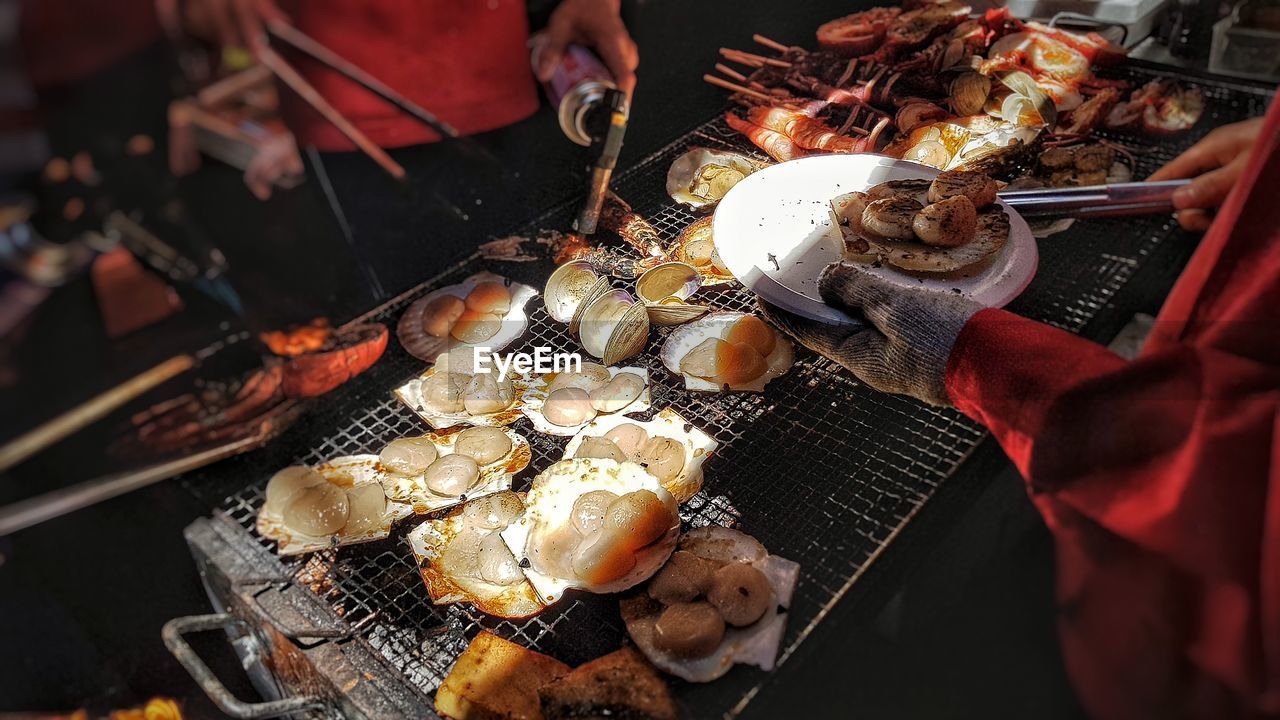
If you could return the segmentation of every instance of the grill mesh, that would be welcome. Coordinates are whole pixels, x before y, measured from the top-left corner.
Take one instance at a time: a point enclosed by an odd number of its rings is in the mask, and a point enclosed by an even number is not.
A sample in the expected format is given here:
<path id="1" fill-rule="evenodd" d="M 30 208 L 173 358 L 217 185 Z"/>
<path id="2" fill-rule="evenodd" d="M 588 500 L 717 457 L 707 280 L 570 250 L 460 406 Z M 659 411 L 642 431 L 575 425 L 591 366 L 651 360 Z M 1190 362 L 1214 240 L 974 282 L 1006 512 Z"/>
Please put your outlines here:
<path id="1" fill-rule="evenodd" d="M 703 395 L 686 392 L 655 357 L 667 330 L 656 327 L 645 353 L 627 364 L 647 364 L 653 379 L 653 411 L 670 406 L 721 442 L 721 450 L 707 462 L 705 489 L 681 510 L 689 525 L 736 524 L 755 535 L 774 553 L 799 561 L 803 567 L 781 654 L 784 662 L 878 553 L 985 436 L 984 430 L 958 413 L 871 391 L 831 362 L 800 349 L 795 368 L 760 394 Z M 284 570 L 322 596 L 407 684 L 429 697 L 471 637 L 482 627 L 575 665 L 617 648 L 624 638 L 614 598 L 574 595 L 537 617 L 521 621 L 498 621 L 459 606 L 432 607 L 403 536 L 419 521 L 411 518 L 383 542 L 281 561 Z M 424 432 L 425 426 L 391 396 L 390 390 L 423 369 L 393 341 L 384 358 L 368 373 L 317 403 L 307 418 L 271 447 L 185 478 L 185 483 L 264 548 L 273 548 L 252 529 L 267 477 L 276 469 L 292 462 L 316 463 L 338 455 L 377 451 L 392 438 Z M 1011 310 L 1077 333 L 1083 331 L 1158 246 L 1178 231 L 1170 218 L 1153 218 L 1085 222 L 1040 244 L 1041 272 Z M 671 159 L 691 145 L 713 145 L 755 152 L 716 117 L 619 176 L 613 187 L 670 240 L 695 217 L 667 199 L 663 182 Z M 1248 85 L 1221 84 L 1203 80 L 1207 103 L 1205 117 L 1193 131 L 1154 143 L 1151 137 L 1115 135 L 1111 138 L 1139 149 L 1137 175 L 1142 178 L 1215 126 L 1263 113 L 1269 94 Z M 760 671 L 737 667 L 727 677 L 708 686 L 675 685 L 678 698 L 700 718 L 734 712 L 762 679 Z M 425 292 L 487 268 L 541 288 L 551 268 L 543 264 L 488 263 L 473 258 L 368 315 L 392 328 L 404 307 Z M 529 330 L 513 351 L 545 345 L 558 350 L 579 349 L 536 299 Z M 513 427 L 530 439 L 534 462 L 515 481 L 524 490 L 534 474 L 561 457 L 565 439 L 539 435 L 523 418 Z M 751 296 L 740 290 L 708 290 L 696 301 L 731 310 L 752 310 Z M 523 229 L 566 228 L 576 207 L 560 206 Z M 1141 84 L 1160 72 L 1130 67 L 1112 73 Z"/>

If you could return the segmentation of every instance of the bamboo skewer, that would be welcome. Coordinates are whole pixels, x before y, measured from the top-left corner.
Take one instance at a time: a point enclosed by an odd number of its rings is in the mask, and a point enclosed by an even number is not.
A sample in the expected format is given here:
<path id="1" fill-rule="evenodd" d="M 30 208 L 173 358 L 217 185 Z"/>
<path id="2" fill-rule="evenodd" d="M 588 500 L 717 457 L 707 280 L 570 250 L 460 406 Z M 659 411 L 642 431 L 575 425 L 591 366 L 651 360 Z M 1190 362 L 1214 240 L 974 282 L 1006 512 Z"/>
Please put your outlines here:
<path id="1" fill-rule="evenodd" d="M 750 82 L 747 77 L 727 66 L 722 63 L 715 63 L 715 69 L 734 80 L 743 83 Z"/>
<path id="2" fill-rule="evenodd" d="M 374 143 L 335 108 L 285 60 L 268 47 L 260 51 L 260 61 L 339 130 L 360 149 L 396 179 L 402 179 L 405 175 L 405 169 L 397 163 L 380 147 Z"/>
<path id="3" fill-rule="evenodd" d="M 0 448 L 0 470 L 8 469 L 47 447 L 84 428 L 147 391 L 188 370 L 195 365 L 195 359 L 189 355 L 181 355 L 172 358 L 97 396 L 54 419 L 17 438 Z"/>
<path id="4" fill-rule="evenodd" d="M 758 33 L 757 33 L 752 36 L 753 41 L 757 43 L 781 53 L 789 52 L 792 49 L 769 38 Z"/>
<path id="5" fill-rule="evenodd" d="M 710 84 L 761 100 L 766 101 L 772 104 L 777 102 L 778 98 L 731 82 L 714 75 L 708 74 L 704 74 L 703 79 Z"/>
<path id="6" fill-rule="evenodd" d="M 736 49 L 723 47 L 719 49 L 720 55 L 734 59 L 739 58 L 757 63 L 783 68 L 788 68 L 793 67 L 791 63 L 786 61 L 759 55 Z"/>

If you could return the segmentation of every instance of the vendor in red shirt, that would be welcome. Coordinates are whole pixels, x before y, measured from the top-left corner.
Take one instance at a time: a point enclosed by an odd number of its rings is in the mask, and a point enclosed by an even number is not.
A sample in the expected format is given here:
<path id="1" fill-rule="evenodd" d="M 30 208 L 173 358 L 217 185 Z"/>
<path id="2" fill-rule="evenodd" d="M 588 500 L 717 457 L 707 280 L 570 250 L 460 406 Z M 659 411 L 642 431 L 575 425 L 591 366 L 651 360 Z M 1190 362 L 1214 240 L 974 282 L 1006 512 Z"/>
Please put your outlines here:
<path id="1" fill-rule="evenodd" d="M 1280 718 L 1280 201 L 1280 103 L 1273 103 L 1267 117 L 1218 129 L 1152 177 L 1158 179 L 1198 176 L 1174 197 L 1184 227 L 1209 230 L 1168 298 L 1141 353 L 1133 362 L 1069 333 L 946 293 L 904 288 L 875 278 L 848 263 L 828 266 L 819 282 L 825 302 L 865 316 L 871 327 L 853 331 L 807 321 L 770 307 L 764 311 L 811 349 L 835 359 L 871 387 L 957 408 L 988 427 L 1027 480 L 1028 491 L 1055 538 L 1060 633 L 1067 667 L 1081 700 L 1095 718 Z"/>
<path id="2" fill-rule="evenodd" d="M 539 105 L 530 59 L 528 18 L 525 0 L 282 0 L 203 0 L 197 4 L 206 22 L 216 28 L 223 45 L 259 50 L 268 42 L 263 24 L 273 21 L 286 21 L 466 135 L 503 127 L 531 116 Z M 639 54 L 620 17 L 620 0 L 562 0 L 550 16 L 538 71 L 539 79 L 549 79 L 569 43 L 593 47 L 611 72 L 621 90 L 632 92 Z M 439 135 L 339 74 L 309 59 L 299 58 L 298 67 L 323 96 L 380 147 L 391 148 L 437 141 Z M 284 94 L 285 118 L 301 144 L 327 151 L 355 149 L 348 139 L 293 93 Z M 269 194 L 271 167 L 245 179 L 260 197 Z M 301 164 L 291 159 L 280 171 L 301 172 Z"/>

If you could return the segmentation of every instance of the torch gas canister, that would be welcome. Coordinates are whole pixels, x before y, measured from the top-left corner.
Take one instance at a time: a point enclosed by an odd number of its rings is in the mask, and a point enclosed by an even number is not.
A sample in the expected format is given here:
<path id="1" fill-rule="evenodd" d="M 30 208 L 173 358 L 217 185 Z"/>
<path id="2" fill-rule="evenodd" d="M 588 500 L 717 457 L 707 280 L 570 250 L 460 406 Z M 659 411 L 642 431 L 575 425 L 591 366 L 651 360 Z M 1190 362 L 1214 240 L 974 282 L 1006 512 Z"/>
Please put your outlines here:
<path id="1" fill-rule="evenodd" d="M 550 79 L 543 83 L 543 87 L 551 103 L 557 108 L 559 123 L 564 133 L 572 142 L 584 146 L 592 145 L 592 137 L 589 131 L 589 119 L 595 109 L 605 102 L 609 90 L 616 90 L 616 84 L 612 76 L 597 56 L 587 48 L 577 45 L 570 45 L 565 50 Z M 531 61 L 535 69 L 539 66 L 539 60 L 546 41 L 545 35 L 538 35 L 532 41 Z"/>

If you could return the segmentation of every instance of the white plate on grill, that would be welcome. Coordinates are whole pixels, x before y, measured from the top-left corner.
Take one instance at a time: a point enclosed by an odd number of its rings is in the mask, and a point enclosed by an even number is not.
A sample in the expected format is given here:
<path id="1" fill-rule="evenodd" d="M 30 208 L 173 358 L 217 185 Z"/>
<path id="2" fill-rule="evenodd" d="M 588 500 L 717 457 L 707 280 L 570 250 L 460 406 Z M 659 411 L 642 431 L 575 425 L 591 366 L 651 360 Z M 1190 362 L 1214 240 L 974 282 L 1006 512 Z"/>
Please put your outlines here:
<path id="1" fill-rule="evenodd" d="M 812 156 L 782 163 L 755 172 L 734 186 L 716 208 L 713 224 L 713 238 L 722 261 L 740 282 L 766 301 L 810 319 L 837 324 L 851 324 L 848 315 L 821 302 L 816 280 L 824 267 L 843 258 L 843 242 L 837 229 L 833 231 L 828 201 L 841 194 L 870 187 L 888 180 L 935 177 L 939 171 L 923 165 L 869 154 Z M 942 274 L 907 272 L 885 264 L 879 267 L 865 266 L 867 271 L 900 285 L 961 294 L 987 306 L 1000 307 L 1017 297 L 1033 278 L 1038 260 L 1036 241 L 1024 219 L 1002 202 L 1010 220 L 1010 237 L 1001 250 L 972 269 Z"/>

